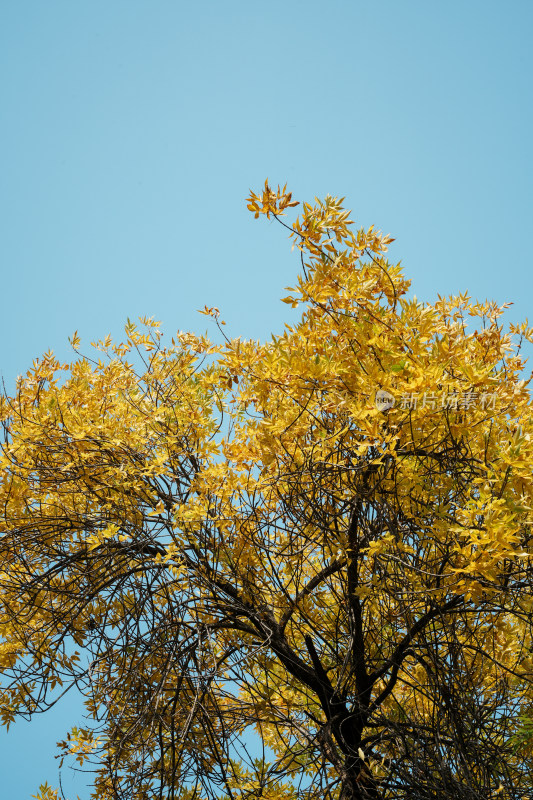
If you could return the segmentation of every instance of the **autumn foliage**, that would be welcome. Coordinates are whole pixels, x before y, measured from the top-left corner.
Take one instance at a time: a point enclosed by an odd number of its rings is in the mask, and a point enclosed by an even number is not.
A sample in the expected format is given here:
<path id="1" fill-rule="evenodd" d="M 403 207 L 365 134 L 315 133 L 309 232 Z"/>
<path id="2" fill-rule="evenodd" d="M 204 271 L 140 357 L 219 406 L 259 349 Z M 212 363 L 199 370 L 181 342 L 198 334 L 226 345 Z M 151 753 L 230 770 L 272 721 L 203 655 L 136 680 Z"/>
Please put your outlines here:
<path id="1" fill-rule="evenodd" d="M 502 327 L 503 307 L 458 296 L 427 304 L 412 298 L 400 266 L 386 260 L 391 238 L 373 229 L 357 230 L 337 198 L 306 204 L 292 226 L 280 217 L 296 205 L 289 193 L 266 187 L 250 195 L 248 209 L 286 225 L 301 261 L 301 273 L 283 301 L 302 312 L 299 320 L 265 343 L 220 337 L 217 344 L 190 333 L 179 333 L 165 346 L 157 322 L 127 323 L 124 343 L 98 342 L 89 358 L 75 335 L 73 363 L 63 366 L 49 353 L 37 362 L 0 406 L 5 436 L 0 463 L 0 615 L 1 719 L 5 724 L 47 708 L 69 687 L 84 692 L 87 716 L 60 744 L 61 757 L 94 769 L 94 797 L 100 800 L 246 800 L 405 800 L 519 800 L 533 790 L 533 638 L 532 621 L 533 421 L 520 344 L 533 336 L 527 325 Z M 218 309 L 204 309 L 224 334 Z M 55 790 L 43 785 L 39 797 L 56 797 Z"/>

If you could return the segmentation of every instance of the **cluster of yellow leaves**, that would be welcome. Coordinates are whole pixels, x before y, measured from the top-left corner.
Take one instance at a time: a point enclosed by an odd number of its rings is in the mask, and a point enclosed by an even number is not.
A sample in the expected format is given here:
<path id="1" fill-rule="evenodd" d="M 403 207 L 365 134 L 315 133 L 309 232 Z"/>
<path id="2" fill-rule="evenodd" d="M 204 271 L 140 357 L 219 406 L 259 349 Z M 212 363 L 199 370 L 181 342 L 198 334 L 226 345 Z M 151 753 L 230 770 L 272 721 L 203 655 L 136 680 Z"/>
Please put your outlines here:
<path id="1" fill-rule="evenodd" d="M 275 216 L 283 215 L 284 210 L 298 205 L 299 203 L 292 200 L 292 193 L 286 193 L 286 183 L 282 190 L 278 184 L 276 193 L 270 186 L 269 187 L 268 178 L 265 182 L 264 189 L 261 196 L 257 195 L 253 192 L 250 193 L 247 208 L 254 213 L 256 220 L 260 214 L 265 214 L 269 220 L 271 213 Z"/>
<path id="2" fill-rule="evenodd" d="M 91 756 L 98 747 L 99 743 L 92 730 L 84 728 L 73 727 L 71 731 L 67 734 L 67 739 L 63 741 L 58 742 L 58 746 L 63 754 L 59 765 L 62 766 L 64 757 L 68 755 L 75 755 L 77 762 L 81 765 Z"/>
<path id="3" fill-rule="evenodd" d="M 41 784 L 39 788 L 38 794 L 31 796 L 39 800 L 59 800 L 59 789 L 54 789 L 46 782 L 45 784 Z"/>

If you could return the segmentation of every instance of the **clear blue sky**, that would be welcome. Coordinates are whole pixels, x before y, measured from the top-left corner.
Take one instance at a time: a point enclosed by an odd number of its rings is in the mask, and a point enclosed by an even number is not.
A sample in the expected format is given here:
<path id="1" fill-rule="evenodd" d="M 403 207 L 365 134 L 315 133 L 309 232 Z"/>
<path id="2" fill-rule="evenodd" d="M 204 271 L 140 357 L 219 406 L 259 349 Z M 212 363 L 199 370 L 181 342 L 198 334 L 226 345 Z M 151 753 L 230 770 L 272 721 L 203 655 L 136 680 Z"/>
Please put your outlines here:
<path id="1" fill-rule="evenodd" d="M 515 302 L 512 319 L 530 317 L 532 209 L 531 100 L 533 4 L 529 0 L 501 2 L 474 0 L 367 0 L 236 2 L 13 0 L 0 8 L 1 228 L 2 301 L 0 370 L 7 386 L 49 347 L 63 359 L 70 357 L 66 338 L 78 328 L 84 343 L 109 333 L 118 336 L 126 319 L 145 314 L 161 320 L 168 337 L 178 329 L 205 330 L 206 319 L 195 312 L 205 304 L 219 306 L 231 334 L 261 338 L 281 329 L 288 310 L 278 299 L 299 268 L 282 229 L 263 220 L 255 221 L 245 208 L 245 195 L 265 181 L 287 183 L 298 200 L 331 194 L 344 196 L 358 224 L 373 224 L 396 237 L 390 256 L 401 261 L 420 299 L 467 290 L 475 297 Z M 3 794 L 11 800 L 28 799 L 41 779 L 57 785 L 57 764 L 51 756 L 76 704 L 67 702 L 48 718 L 0 732 Z M 67 797 L 88 796 L 81 781 L 64 776 Z"/>

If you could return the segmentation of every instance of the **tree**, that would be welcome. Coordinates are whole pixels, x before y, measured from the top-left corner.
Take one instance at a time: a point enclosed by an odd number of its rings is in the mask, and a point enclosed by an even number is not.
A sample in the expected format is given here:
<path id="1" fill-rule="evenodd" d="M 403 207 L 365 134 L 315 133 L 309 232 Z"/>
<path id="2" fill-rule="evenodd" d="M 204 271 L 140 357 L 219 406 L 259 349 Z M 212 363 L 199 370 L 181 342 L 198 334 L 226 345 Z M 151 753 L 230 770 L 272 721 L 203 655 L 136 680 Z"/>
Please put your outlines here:
<path id="1" fill-rule="evenodd" d="M 72 339 L 76 360 L 63 367 L 50 352 L 37 361 L 0 408 L 5 432 L 1 476 L 0 664 L 3 676 L 0 711 L 4 724 L 50 707 L 72 685 L 86 694 L 87 721 L 60 743 L 62 755 L 95 764 L 95 798 L 198 800 L 256 798 L 362 800 L 513 799 L 531 795 L 533 758 L 532 503 L 533 424 L 520 347 L 533 333 L 524 323 L 504 331 L 499 321 L 505 308 L 460 296 L 426 304 L 406 297 L 410 285 L 385 255 L 391 238 L 373 230 L 355 230 L 341 202 L 332 197 L 307 205 L 291 227 L 282 221 L 283 211 L 294 206 L 289 193 L 266 186 L 260 195 L 250 194 L 249 209 L 286 225 L 301 258 L 301 276 L 284 302 L 303 309 L 300 320 L 267 343 L 225 338 L 217 346 L 205 338 L 179 332 L 167 347 L 156 322 L 127 323 L 125 343 L 99 342 L 94 360 L 80 355 L 78 336 Z M 220 325 L 218 309 L 204 309 Z"/>

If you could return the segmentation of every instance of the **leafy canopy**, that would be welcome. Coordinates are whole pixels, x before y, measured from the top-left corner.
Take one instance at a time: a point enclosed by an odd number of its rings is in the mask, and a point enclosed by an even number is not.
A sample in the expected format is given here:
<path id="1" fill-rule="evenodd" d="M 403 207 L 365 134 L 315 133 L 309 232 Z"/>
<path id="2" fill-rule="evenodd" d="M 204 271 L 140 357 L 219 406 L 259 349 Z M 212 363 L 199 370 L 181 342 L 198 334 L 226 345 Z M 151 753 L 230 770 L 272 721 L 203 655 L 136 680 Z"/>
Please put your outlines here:
<path id="1" fill-rule="evenodd" d="M 506 306 L 471 301 L 467 294 L 427 304 L 407 297 L 409 283 L 386 255 L 391 239 L 372 228 L 358 231 L 336 197 L 306 205 L 292 226 L 282 221 L 283 212 L 297 205 L 285 189 L 250 194 L 248 209 L 286 225 L 301 259 L 301 274 L 283 302 L 302 311 L 299 321 L 265 343 L 224 337 L 220 345 L 190 333 L 178 333 L 167 347 L 153 319 L 127 324 L 123 343 L 97 342 L 92 358 L 80 354 L 80 338 L 73 336 L 74 361 L 62 366 L 50 352 L 37 362 L 0 406 L 4 432 L 0 479 L 0 618 L 1 718 L 4 725 L 47 708 L 72 686 L 85 694 L 86 720 L 59 744 L 62 757 L 94 769 L 94 798 L 139 800 L 350 799 L 522 798 L 530 791 L 533 748 L 531 541 L 533 445 L 530 396 L 523 376 L 522 338 L 533 339 L 528 323 L 504 331 L 500 318 Z M 36 797 L 58 797 L 46 783 Z M 221 329 L 218 309 L 205 309 Z"/>

